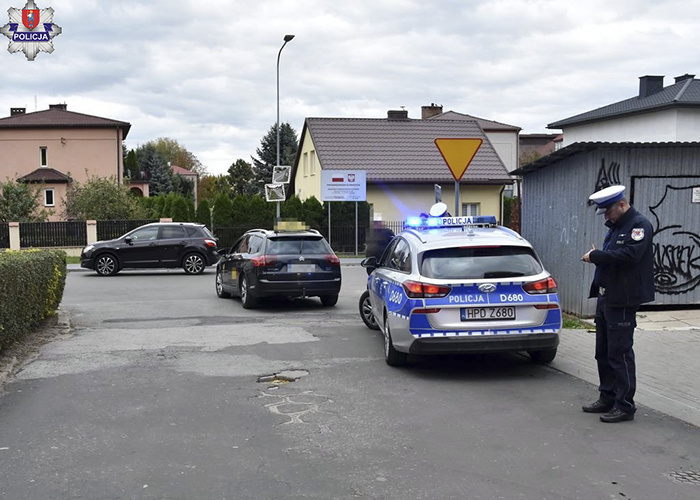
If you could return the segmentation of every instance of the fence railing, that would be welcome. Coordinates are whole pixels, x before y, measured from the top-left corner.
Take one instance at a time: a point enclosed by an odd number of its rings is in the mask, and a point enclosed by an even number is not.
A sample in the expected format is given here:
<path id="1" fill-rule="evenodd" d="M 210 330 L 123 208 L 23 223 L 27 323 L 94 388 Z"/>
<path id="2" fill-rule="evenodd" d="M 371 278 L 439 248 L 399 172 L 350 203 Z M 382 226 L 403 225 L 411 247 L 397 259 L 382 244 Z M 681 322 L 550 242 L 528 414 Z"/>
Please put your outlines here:
<path id="1" fill-rule="evenodd" d="M 87 243 L 87 231 L 85 221 L 76 221 L 74 222 L 38 222 L 20 223 L 19 229 L 20 233 L 20 247 L 74 247 L 85 246 Z"/>
<path id="2" fill-rule="evenodd" d="M 10 248 L 9 233 L 9 223 L 0 223 L 0 248 Z"/>
<path id="3" fill-rule="evenodd" d="M 146 219 L 142 220 L 115 220 L 97 221 L 97 239 L 100 241 L 115 239 L 132 230 L 143 225 L 160 221 L 157 219 Z"/>
<path id="4" fill-rule="evenodd" d="M 20 223 L 20 244 L 21 248 L 34 247 L 77 247 L 86 246 L 88 237 L 85 220 L 72 222 L 54 222 Z M 315 227 L 331 244 L 334 251 L 340 253 L 354 253 L 356 246 L 355 226 L 332 226 L 330 239 L 328 233 L 328 226 L 323 227 Z M 116 238 L 140 226 L 159 221 L 151 219 L 145 220 L 119 220 L 97 221 L 97 240 L 108 240 Z M 213 233 L 219 240 L 219 247 L 230 247 L 247 231 L 255 227 L 247 224 L 246 226 L 215 227 Z M 357 226 L 357 249 L 359 254 L 364 254 L 368 228 L 364 226 Z M 0 224 L 0 248 L 9 248 L 9 224 Z M 400 221 L 386 221 L 381 224 L 397 234 L 402 230 L 404 224 Z"/>
<path id="5" fill-rule="evenodd" d="M 317 230 L 328 240 L 329 240 L 334 251 L 338 253 L 355 253 L 355 226 L 331 226 L 331 239 L 328 238 L 328 226 L 325 227 L 313 227 Z M 213 234 L 219 239 L 219 247 L 223 248 L 232 246 L 246 231 L 255 228 L 252 226 L 215 227 Z M 367 228 L 363 226 L 358 226 L 357 231 L 357 245 L 358 253 L 364 254 L 366 240 Z M 396 233 L 400 231 L 393 231 Z"/>

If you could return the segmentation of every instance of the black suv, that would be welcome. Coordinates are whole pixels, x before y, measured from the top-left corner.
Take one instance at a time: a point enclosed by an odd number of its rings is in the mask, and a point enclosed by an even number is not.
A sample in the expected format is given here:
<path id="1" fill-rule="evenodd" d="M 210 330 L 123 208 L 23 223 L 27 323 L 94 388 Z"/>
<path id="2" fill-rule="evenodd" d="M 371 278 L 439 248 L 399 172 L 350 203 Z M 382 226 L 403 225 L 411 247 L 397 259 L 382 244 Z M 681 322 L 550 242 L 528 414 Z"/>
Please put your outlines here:
<path id="1" fill-rule="evenodd" d="M 314 230 L 278 231 L 255 229 L 244 234 L 232 248 L 220 251 L 224 255 L 217 265 L 216 280 L 216 293 L 221 298 L 227 298 L 234 294 L 239 295 L 244 308 L 249 309 L 255 307 L 259 298 L 274 296 L 301 297 L 319 296 L 324 306 L 333 306 L 337 303 L 341 285 L 340 261 L 327 242 L 319 232 Z"/>
<path id="2" fill-rule="evenodd" d="M 113 275 L 123 268 L 174 268 L 181 267 L 189 274 L 201 274 L 205 267 L 215 264 L 219 258 L 217 251 L 217 240 L 204 225 L 191 223 L 152 223 L 137 228 L 114 240 L 96 242 L 84 248 L 81 254 L 81 267 L 93 269 L 101 276 Z"/>

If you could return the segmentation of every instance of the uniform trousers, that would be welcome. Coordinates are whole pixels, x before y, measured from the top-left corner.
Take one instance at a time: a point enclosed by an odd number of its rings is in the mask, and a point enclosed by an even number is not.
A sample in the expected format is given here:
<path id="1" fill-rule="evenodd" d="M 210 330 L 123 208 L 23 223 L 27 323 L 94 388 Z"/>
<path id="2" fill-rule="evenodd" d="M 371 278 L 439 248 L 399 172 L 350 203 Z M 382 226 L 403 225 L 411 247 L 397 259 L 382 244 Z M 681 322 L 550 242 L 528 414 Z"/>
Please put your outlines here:
<path id="1" fill-rule="evenodd" d="M 602 400 L 611 403 L 622 412 L 633 414 L 636 410 L 634 399 L 636 388 L 636 368 L 633 347 L 633 333 L 636 326 L 636 312 L 639 307 L 618 307 L 608 306 L 606 296 L 600 296 L 597 300 L 595 320 L 596 326 L 596 348 L 595 357 L 597 361 L 600 384 L 599 389 Z"/>

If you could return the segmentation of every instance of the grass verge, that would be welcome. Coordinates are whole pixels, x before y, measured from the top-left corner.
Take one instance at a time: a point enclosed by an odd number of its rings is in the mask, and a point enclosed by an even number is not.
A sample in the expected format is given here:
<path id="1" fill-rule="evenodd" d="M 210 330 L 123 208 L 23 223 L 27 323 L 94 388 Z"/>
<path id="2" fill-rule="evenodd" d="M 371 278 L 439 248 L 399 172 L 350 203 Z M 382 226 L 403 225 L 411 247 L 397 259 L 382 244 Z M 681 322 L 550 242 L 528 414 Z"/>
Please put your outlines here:
<path id="1" fill-rule="evenodd" d="M 563 322 L 562 329 L 590 329 L 595 328 L 590 324 L 582 321 L 578 318 L 574 316 L 563 314 L 562 318 Z"/>

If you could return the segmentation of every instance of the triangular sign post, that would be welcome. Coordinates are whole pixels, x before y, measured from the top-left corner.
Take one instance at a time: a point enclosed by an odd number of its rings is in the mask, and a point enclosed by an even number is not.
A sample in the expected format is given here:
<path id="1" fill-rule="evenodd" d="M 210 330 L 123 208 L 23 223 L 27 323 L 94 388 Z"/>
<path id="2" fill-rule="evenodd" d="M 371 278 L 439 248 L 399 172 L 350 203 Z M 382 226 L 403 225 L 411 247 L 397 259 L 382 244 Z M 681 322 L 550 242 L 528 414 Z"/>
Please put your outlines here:
<path id="1" fill-rule="evenodd" d="M 434 141 L 450 171 L 456 181 L 460 181 L 482 143 L 482 139 L 466 138 L 439 138 Z"/>
<path id="2" fill-rule="evenodd" d="M 434 141 L 444 160 L 451 172 L 455 180 L 455 211 L 454 216 L 460 216 L 460 191 L 459 184 L 461 179 L 482 143 L 482 139 L 470 138 L 436 138 Z"/>

